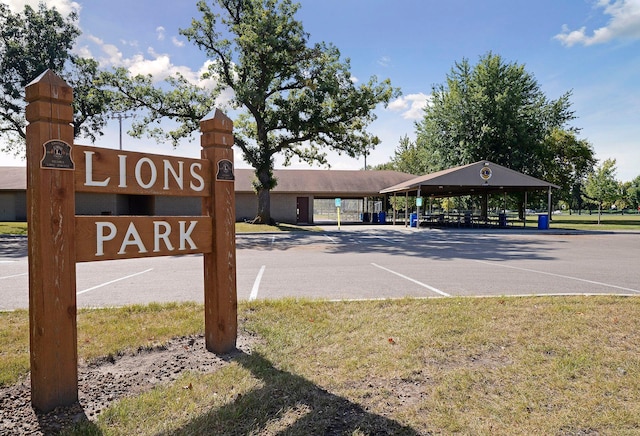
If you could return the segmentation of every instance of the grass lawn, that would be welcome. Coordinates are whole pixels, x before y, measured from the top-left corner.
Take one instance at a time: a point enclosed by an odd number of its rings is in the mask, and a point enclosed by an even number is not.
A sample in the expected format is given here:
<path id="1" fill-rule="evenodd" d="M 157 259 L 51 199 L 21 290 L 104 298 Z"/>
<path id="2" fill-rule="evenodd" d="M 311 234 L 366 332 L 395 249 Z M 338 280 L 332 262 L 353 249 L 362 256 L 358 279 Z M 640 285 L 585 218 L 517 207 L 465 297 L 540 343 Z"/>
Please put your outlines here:
<path id="1" fill-rule="evenodd" d="M 359 302 L 333 302 L 288 300 L 241 303 L 239 307 L 240 334 L 259 338 L 251 353 L 233 357 L 223 369 L 207 374 L 185 374 L 173 384 L 160 385 L 150 391 L 114 404 L 100 415 L 97 423 L 74 429 L 75 434 L 349 434 L 425 434 L 429 433 L 494 434 L 640 434 L 640 297 L 577 297 L 461 298 Z M 114 309 L 82 310 L 78 313 L 79 358 L 85 360 L 161 342 L 175 336 L 202 332 L 202 306 L 193 304 L 153 305 Z M 28 313 L 20 311 L 0 314 L 0 383 L 9 384 L 28 371 Z M 343 425 L 335 429 L 336 416 Z"/>
<path id="2" fill-rule="evenodd" d="M 258 224 L 257 225 L 246 223 L 236 223 L 236 233 L 259 232 L 277 232 L 300 231 L 317 231 L 318 227 L 308 226 L 300 226 L 282 223 L 274 226 Z M 27 235 L 27 222 L 0 222 L 0 234 L 8 234 Z"/>
<path id="3" fill-rule="evenodd" d="M 27 222 L 0 222 L 0 235 L 4 234 L 23 235 L 27 234 Z"/>
<path id="4" fill-rule="evenodd" d="M 598 224 L 598 217 L 597 212 L 591 215 L 582 213 L 581 215 L 574 214 L 570 215 L 566 214 L 557 215 L 553 215 L 550 227 L 551 229 L 558 228 L 582 230 L 640 230 L 640 214 L 603 214 L 600 218 L 600 224 Z"/>

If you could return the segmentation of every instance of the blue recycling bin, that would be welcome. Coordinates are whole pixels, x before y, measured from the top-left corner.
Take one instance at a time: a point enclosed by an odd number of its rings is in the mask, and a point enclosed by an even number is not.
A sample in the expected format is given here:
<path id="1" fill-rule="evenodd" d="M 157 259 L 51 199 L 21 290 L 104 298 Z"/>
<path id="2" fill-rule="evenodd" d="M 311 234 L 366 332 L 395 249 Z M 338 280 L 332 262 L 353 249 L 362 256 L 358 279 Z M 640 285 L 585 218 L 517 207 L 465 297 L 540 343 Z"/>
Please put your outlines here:
<path id="1" fill-rule="evenodd" d="M 410 227 L 417 227 L 417 213 L 411 213 L 410 216 Z"/>
<path id="2" fill-rule="evenodd" d="M 386 224 L 386 213 L 384 211 L 380 211 L 382 212 L 379 212 L 379 223 L 382 224 Z"/>
<path id="3" fill-rule="evenodd" d="M 374 213 L 376 212 L 372 213 L 372 222 L 374 223 L 378 223 L 379 216 L 378 213 Z"/>
<path id="4" fill-rule="evenodd" d="M 549 219 L 548 215 L 544 214 L 540 215 L 538 215 L 538 229 L 541 230 L 545 230 L 549 229 Z"/>

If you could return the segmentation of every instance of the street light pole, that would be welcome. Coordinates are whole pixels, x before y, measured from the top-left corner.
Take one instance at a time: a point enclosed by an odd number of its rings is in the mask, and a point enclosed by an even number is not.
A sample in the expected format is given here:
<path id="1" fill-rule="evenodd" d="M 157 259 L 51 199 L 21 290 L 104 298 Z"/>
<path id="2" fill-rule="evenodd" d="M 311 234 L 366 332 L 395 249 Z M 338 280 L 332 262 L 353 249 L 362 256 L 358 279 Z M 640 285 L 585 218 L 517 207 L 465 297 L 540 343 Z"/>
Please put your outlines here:
<path id="1" fill-rule="evenodd" d="M 119 123 L 119 149 L 122 150 L 122 120 L 125 119 L 130 118 L 133 116 L 131 115 L 125 115 L 121 113 L 117 113 L 119 114 L 109 117 L 112 119 L 117 119 Z"/>

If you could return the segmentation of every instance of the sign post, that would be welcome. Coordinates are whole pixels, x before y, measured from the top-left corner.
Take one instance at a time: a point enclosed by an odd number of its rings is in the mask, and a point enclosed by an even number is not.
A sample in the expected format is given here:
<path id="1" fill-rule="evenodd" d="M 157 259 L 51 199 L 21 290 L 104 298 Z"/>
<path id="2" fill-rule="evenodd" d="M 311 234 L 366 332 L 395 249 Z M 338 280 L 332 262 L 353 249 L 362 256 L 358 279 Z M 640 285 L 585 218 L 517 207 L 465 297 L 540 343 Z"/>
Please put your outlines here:
<path id="1" fill-rule="evenodd" d="M 341 224 L 340 217 L 340 212 L 341 202 L 341 198 L 335 198 L 335 205 L 337 209 L 337 220 L 338 230 L 340 230 L 340 222 Z"/>
<path id="2" fill-rule="evenodd" d="M 75 207 L 73 162 L 69 153 L 74 136 L 73 131 L 72 88 L 52 72 L 48 70 L 26 86 L 26 119 L 29 123 L 26 128 L 27 180 L 27 216 L 29 231 L 28 241 L 31 390 L 31 401 L 34 407 L 42 411 L 49 411 L 58 406 L 70 405 L 78 400 L 77 360 L 76 295 Z"/>
<path id="3" fill-rule="evenodd" d="M 233 124 L 229 118 L 219 110 L 215 111 L 200 122 L 201 135 L 202 157 L 211 163 L 213 180 L 211 196 L 203 198 L 203 214 L 213 218 L 212 253 L 204 253 L 205 319 L 205 338 L 207 350 L 218 353 L 228 352 L 236 348 L 237 330 L 236 251 L 235 240 L 235 195 L 233 165 Z"/>

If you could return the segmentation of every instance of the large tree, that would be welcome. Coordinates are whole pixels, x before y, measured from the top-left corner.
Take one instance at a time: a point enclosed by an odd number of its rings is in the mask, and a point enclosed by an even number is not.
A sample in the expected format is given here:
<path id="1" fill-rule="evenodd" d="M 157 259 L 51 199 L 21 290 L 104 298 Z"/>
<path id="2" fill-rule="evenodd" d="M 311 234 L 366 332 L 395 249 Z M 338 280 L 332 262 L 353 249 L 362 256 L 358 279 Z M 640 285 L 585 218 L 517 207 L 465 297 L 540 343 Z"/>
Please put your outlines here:
<path id="1" fill-rule="evenodd" d="M 597 204 L 598 208 L 598 224 L 600 224 L 601 219 L 602 205 L 614 203 L 619 196 L 619 185 L 615 178 L 616 168 L 616 159 L 607 159 L 591 173 L 587 177 L 584 196 L 586 200 L 592 203 Z"/>
<path id="2" fill-rule="evenodd" d="M 241 112 L 234 122 L 235 145 L 242 150 L 245 160 L 255 168 L 258 201 L 257 222 L 270 222 L 270 191 L 278 184 L 273 175 L 274 157 L 282 154 L 287 165 L 293 157 L 309 163 L 327 164 L 325 149 L 331 149 L 354 157 L 364 154 L 378 139 L 368 134 L 365 127 L 374 119 L 373 109 L 380 103 L 385 104 L 398 93 L 387 80 L 380 82 L 374 77 L 359 86 L 351 75 L 349 60 L 342 60 L 338 48 L 328 43 L 310 44 L 301 22 L 294 17 L 299 6 L 288 0 L 214 0 L 211 5 L 199 0 L 200 20 L 193 20 L 191 27 L 179 31 L 204 52 L 211 62 L 205 77 L 217 81 L 216 89 L 208 90 L 189 86 L 184 79 L 174 78 L 170 87 L 153 87 L 149 77 L 128 78 L 123 70 L 118 71 L 112 83 L 127 97 L 131 108 L 147 108 L 147 116 L 135 125 L 139 133 L 155 121 L 168 117 L 178 122 L 178 128 L 168 132 L 156 130 L 150 133 L 157 138 L 164 137 L 176 143 L 196 128 L 198 119 L 206 114 L 205 105 L 212 102 L 225 89 L 233 90 L 232 105 Z M 141 84 L 146 91 L 139 92 Z"/>
<path id="3" fill-rule="evenodd" d="M 424 118 L 417 123 L 417 146 L 428 153 L 431 166 L 430 170 L 437 170 L 485 159 L 534 176 L 543 177 L 548 173 L 550 162 L 546 141 L 555 129 L 570 130 L 567 124 L 575 117 L 570 108 L 570 92 L 553 101 L 545 96 L 535 78 L 521 65 L 506 62 L 499 56 L 490 52 L 481 57 L 477 65 L 473 66 L 465 59 L 456 63 L 446 78 L 446 83 L 433 86 L 431 103 L 425 109 Z"/>
<path id="4" fill-rule="evenodd" d="M 627 190 L 627 200 L 630 206 L 640 212 L 640 175 L 628 183 Z"/>
<path id="5" fill-rule="evenodd" d="M 545 138 L 543 145 L 543 157 L 544 171 L 540 176 L 546 180 L 560 186 L 559 192 L 555 194 L 556 198 L 566 201 L 573 208 L 581 209 L 582 201 L 582 194 L 587 175 L 592 172 L 597 162 L 592 146 L 585 139 L 578 139 L 575 132 L 554 128 Z"/>
<path id="6" fill-rule="evenodd" d="M 0 2 L 0 93 L 3 97 L 0 101 L 0 139 L 3 143 L 2 151 L 23 154 L 26 135 L 24 89 L 26 85 L 46 70 L 50 69 L 65 79 L 74 89 L 74 134 L 88 137 L 92 140 L 99 134 L 106 123 L 106 115 L 109 108 L 110 93 L 98 86 L 100 73 L 97 62 L 91 59 L 84 59 L 72 54 L 72 47 L 80 32 L 76 25 L 77 16 L 74 12 L 65 18 L 54 8 L 49 9 L 42 2 L 36 10 L 27 5 L 21 13 L 12 13 L 6 4 Z"/>

